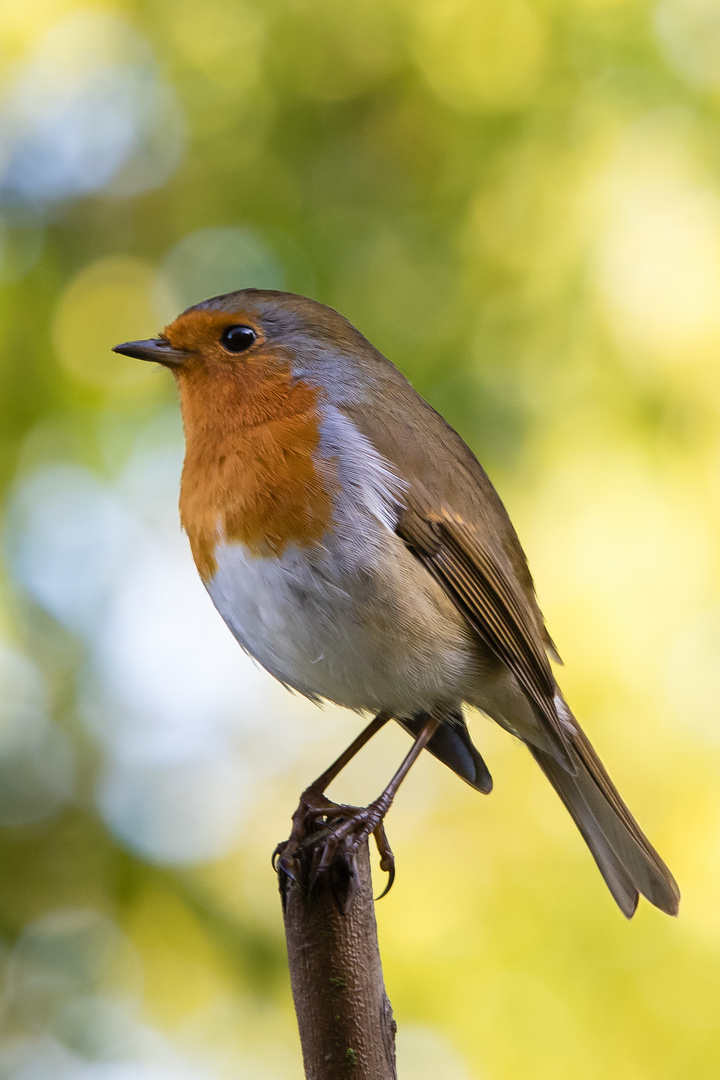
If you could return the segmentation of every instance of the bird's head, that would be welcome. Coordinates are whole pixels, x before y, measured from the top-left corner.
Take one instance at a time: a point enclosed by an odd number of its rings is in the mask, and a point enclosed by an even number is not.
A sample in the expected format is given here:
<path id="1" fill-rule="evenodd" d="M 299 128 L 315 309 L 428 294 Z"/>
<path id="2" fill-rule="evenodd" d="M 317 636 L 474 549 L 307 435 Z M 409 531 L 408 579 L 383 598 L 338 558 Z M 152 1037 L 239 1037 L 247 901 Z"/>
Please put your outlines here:
<path id="1" fill-rule="evenodd" d="M 333 466 L 321 452 L 322 425 L 328 409 L 340 401 L 363 401 L 372 380 L 366 371 L 380 355 L 346 319 L 330 308 L 306 298 L 282 292 L 247 289 L 209 299 L 182 312 L 157 338 L 116 345 L 114 352 L 164 365 L 173 372 L 179 387 L 186 440 L 186 453 L 181 495 L 181 515 L 200 571 L 205 580 L 214 573 L 217 535 L 243 543 L 252 552 L 282 551 L 287 543 L 306 544 L 320 539 L 332 518 L 333 492 L 337 486 Z"/>
<path id="2" fill-rule="evenodd" d="M 245 289 L 206 300 L 184 311 L 154 339 L 127 342 L 116 346 L 113 351 L 139 359 L 156 362 L 170 369 L 182 385 L 185 381 L 198 385 L 206 380 L 251 383 L 264 376 L 283 372 L 295 379 L 307 377 L 315 384 L 331 381 L 338 369 L 346 359 L 354 367 L 365 351 L 375 354 L 375 350 L 351 323 L 331 308 L 302 296 L 270 290 Z"/>

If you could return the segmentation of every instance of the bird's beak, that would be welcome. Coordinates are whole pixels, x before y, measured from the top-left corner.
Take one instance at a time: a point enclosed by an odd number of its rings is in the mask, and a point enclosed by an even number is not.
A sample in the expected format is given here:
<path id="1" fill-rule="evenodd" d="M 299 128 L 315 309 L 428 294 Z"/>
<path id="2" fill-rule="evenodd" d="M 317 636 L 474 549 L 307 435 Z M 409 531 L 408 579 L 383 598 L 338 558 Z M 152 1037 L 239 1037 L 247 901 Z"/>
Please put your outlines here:
<path id="1" fill-rule="evenodd" d="M 142 360 L 155 362 L 172 368 L 181 366 L 191 354 L 185 350 L 175 348 L 164 338 L 128 342 L 116 345 L 112 351 L 124 355 Z"/>

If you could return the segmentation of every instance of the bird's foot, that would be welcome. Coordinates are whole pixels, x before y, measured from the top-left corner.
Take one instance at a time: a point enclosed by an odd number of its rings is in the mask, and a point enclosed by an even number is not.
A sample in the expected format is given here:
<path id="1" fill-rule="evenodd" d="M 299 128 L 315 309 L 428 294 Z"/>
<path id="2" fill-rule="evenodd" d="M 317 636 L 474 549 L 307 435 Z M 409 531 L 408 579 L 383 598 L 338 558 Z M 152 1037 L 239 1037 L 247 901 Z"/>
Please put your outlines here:
<path id="1" fill-rule="evenodd" d="M 280 876 L 281 885 L 289 880 L 300 884 L 302 880 L 302 869 L 300 857 L 305 848 L 309 829 L 312 835 L 314 821 L 317 816 L 330 811 L 337 806 L 315 787 L 311 786 L 302 793 L 297 809 L 292 816 L 292 828 L 288 840 L 278 843 L 272 855 L 272 867 Z"/>
<path id="2" fill-rule="evenodd" d="M 378 847 L 381 869 L 388 874 L 388 883 L 378 899 L 385 895 L 392 886 L 395 875 L 394 857 L 386 836 L 383 820 L 391 801 L 382 796 L 365 808 L 334 803 L 312 786 L 304 792 L 293 818 L 293 825 L 289 839 L 278 845 L 273 856 L 273 865 L 279 875 L 281 892 L 285 903 L 289 881 L 293 881 L 315 894 L 329 888 L 341 911 L 347 911 L 357 889 L 358 881 L 356 858 L 358 848 L 372 833 Z"/>

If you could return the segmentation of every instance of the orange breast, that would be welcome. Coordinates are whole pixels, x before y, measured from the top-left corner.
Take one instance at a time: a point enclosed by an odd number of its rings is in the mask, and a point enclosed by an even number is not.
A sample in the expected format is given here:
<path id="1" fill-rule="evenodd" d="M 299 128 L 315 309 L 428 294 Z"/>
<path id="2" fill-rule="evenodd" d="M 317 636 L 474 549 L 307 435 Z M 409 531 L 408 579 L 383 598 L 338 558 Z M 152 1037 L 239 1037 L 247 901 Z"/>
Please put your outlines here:
<path id="1" fill-rule="evenodd" d="M 290 544 L 308 546 L 319 540 L 331 525 L 334 481 L 332 466 L 318 463 L 317 454 L 320 439 L 317 389 L 292 378 L 288 363 L 278 356 L 264 353 L 242 364 L 214 363 L 189 366 L 178 379 L 186 438 L 186 455 L 182 478 L 180 506 L 182 524 L 188 535 L 196 564 L 203 579 L 209 581 L 216 569 L 215 550 L 219 541 L 240 542 L 258 556 L 281 553 Z"/>

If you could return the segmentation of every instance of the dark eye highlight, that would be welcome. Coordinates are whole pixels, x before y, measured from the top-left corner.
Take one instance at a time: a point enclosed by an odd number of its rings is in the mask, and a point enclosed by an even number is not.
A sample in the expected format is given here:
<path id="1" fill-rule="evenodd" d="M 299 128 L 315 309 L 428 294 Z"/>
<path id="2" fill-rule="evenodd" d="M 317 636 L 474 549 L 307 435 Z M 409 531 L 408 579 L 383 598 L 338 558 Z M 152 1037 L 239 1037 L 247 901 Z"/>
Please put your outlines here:
<path id="1" fill-rule="evenodd" d="M 234 325 L 227 328 L 223 333 L 220 340 L 224 348 L 233 353 L 239 353 L 246 350 L 257 340 L 257 335 L 253 329 L 244 325 Z"/>

